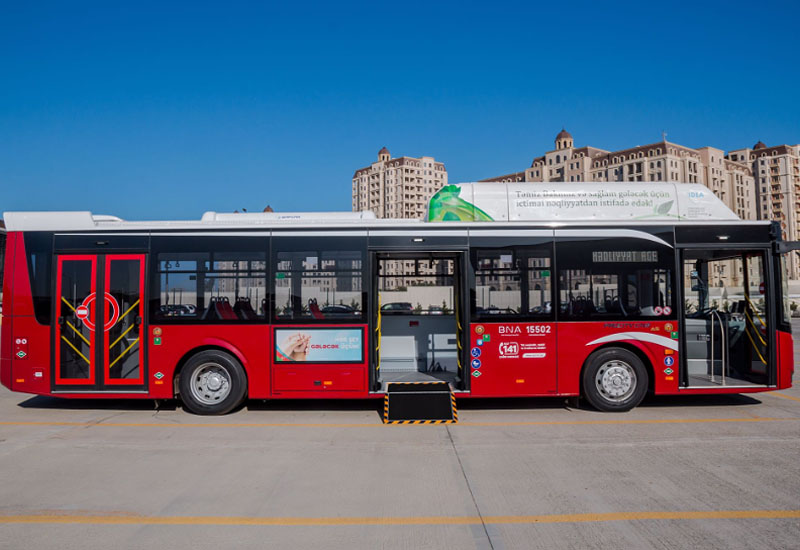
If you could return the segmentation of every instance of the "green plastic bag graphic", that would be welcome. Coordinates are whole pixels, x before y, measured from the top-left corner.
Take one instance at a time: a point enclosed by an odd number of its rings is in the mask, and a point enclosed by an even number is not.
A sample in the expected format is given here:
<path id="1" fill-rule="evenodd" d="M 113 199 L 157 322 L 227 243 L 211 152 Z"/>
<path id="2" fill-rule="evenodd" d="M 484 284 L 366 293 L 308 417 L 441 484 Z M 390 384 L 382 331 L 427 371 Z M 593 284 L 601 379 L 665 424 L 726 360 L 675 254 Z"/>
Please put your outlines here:
<path id="1" fill-rule="evenodd" d="M 447 185 L 438 191 L 430 200 L 428 208 L 428 221 L 434 222 L 443 221 L 493 221 L 492 217 L 482 210 L 469 202 L 459 197 L 461 189 L 455 185 Z"/>

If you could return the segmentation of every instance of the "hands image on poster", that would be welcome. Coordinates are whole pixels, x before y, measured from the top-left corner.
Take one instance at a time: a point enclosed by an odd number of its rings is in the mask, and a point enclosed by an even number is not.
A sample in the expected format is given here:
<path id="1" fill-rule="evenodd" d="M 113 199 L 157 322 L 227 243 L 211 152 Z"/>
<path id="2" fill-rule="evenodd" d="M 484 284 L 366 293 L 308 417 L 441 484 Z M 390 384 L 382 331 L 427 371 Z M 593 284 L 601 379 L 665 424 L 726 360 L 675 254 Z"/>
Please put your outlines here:
<path id="1" fill-rule="evenodd" d="M 285 361 L 306 361 L 309 350 L 311 335 L 297 332 L 284 337 L 281 343 L 278 344 L 276 349 L 278 360 Z"/>
<path id="2" fill-rule="evenodd" d="M 279 362 L 317 362 L 332 363 L 341 362 L 345 363 L 361 362 L 363 358 L 363 331 L 359 328 L 354 329 L 308 328 L 301 331 L 293 329 L 276 329 L 275 334 L 275 359 Z"/>

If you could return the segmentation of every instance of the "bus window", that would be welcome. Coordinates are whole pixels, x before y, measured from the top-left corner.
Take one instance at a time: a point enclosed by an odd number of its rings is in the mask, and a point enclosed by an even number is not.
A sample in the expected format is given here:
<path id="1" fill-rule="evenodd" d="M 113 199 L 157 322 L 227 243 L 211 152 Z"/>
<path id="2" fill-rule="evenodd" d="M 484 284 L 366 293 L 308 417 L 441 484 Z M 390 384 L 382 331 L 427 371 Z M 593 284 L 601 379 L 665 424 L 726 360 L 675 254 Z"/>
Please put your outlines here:
<path id="1" fill-rule="evenodd" d="M 673 254 L 669 248 L 641 240 L 624 239 L 620 240 L 592 240 L 581 242 L 559 242 L 558 247 L 559 287 L 559 302 L 560 318 L 570 320 L 599 319 L 641 319 L 674 316 L 672 264 Z"/>
<path id="2" fill-rule="evenodd" d="M 358 250 L 325 250 L 277 251 L 275 259 L 275 299 L 274 320 L 279 321 L 328 322 L 335 321 L 361 322 L 364 318 L 363 306 L 364 302 L 363 281 L 363 252 Z"/>
<path id="3" fill-rule="evenodd" d="M 37 320 L 40 324 L 47 325 L 51 323 L 52 292 L 51 281 L 53 249 L 53 235 L 49 233 L 34 232 L 25 234 L 25 246 L 35 315 Z"/>
<path id="4" fill-rule="evenodd" d="M 475 275 L 475 290 L 472 296 L 472 313 L 473 321 L 516 318 L 516 319 L 547 320 L 553 318 L 551 278 L 551 245 L 539 247 L 515 247 L 504 249 L 472 249 L 471 259 Z"/>
<path id="5" fill-rule="evenodd" d="M 155 258 L 155 288 L 150 295 L 155 297 L 152 309 L 153 318 L 158 322 L 206 322 L 211 323 L 264 322 L 267 299 L 266 270 L 266 253 L 253 251 L 216 251 L 198 252 L 159 252 Z"/>

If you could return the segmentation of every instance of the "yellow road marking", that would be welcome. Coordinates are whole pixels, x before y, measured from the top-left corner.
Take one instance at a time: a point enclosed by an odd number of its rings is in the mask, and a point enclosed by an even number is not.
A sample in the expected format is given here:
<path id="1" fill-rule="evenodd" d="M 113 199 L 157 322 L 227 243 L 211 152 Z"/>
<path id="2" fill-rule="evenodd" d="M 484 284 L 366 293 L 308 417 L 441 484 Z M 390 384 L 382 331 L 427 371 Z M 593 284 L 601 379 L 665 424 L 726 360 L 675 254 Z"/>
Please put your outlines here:
<path id="1" fill-rule="evenodd" d="M 0 421 L 0 426 L 55 426 L 78 427 L 141 427 L 164 428 L 274 428 L 354 428 L 382 427 L 386 425 L 380 422 L 372 423 L 177 423 L 109 422 L 27 421 Z M 456 426 L 489 427 L 557 426 L 581 425 L 668 424 L 719 423 L 748 423 L 790 421 L 800 421 L 800 417 L 744 417 L 740 418 L 674 419 L 628 420 L 547 421 L 493 422 L 459 422 Z"/>
<path id="2" fill-rule="evenodd" d="M 111 514 L 55 514 L 51 513 L 16 515 L 10 514 L 0 514 L 0 524 L 82 524 L 105 525 L 201 525 L 218 526 L 223 525 L 246 526 L 379 526 L 440 525 L 511 524 L 539 524 L 658 520 L 750 519 L 800 519 L 800 510 L 710 510 L 706 511 L 668 511 L 535 515 L 489 516 L 481 517 L 473 516 L 364 517 L 268 517 L 216 516 L 159 516 Z"/>
<path id="3" fill-rule="evenodd" d="M 91 365 L 91 362 L 65 337 L 62 335 L 61 337 L 63 341 L 69 345 L 87 364 Z"/>
<path id="4" fill-rule="evenodd" d="M 793 396 L 788 395 L 775 392 L 769 392 L 769 395 L 771 395 L 800 402 L 800 398 Z"/>

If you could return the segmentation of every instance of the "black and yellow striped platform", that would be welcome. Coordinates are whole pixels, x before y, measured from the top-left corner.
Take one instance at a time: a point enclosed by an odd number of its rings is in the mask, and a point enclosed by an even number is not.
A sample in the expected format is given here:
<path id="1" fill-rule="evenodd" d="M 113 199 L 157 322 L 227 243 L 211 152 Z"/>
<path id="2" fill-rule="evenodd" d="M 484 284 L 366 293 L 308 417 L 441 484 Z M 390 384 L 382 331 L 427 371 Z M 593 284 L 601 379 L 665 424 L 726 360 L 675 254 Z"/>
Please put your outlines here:
<path id="1" fill-rule="evenodd" d="M 456 402 L 455 396 L 452 392 L 448 383 L 439 381 L 431 382 L 388 382 L 384 402 L 383 422 L 387 424 L 442 424 L 458 422 Z"/>

